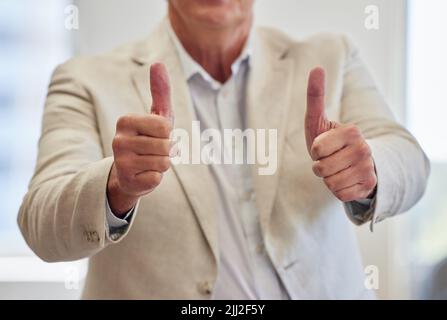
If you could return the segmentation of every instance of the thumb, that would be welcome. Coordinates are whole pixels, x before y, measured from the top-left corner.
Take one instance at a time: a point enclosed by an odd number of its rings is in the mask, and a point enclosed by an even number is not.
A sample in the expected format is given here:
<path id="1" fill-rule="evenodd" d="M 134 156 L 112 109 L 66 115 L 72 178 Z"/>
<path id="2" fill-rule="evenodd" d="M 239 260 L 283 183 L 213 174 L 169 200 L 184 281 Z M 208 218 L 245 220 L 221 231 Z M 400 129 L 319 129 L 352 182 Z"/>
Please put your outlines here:
<path id="1" fill-rule="evenodd" d="M 325 70 L 319 67 L 312 70 L 309 75 L 307 94 L 307 106 L 305 118 L 305 132 L 307 146 L 309 153 L 312 146 L 314 139 L 321 134 L 333 128 L 334 124 L 327 119 L 325 112 Z"/>
<path id="2" fill-rule="evenodd" d="M 156 63 L 150 66 L 150 88 L 152 99 L 151 113 L 159 115 L 173 120 L 173 113 L 171 105 L 170 94 L 170 86 L 169 77 L 165 65 L 161 63 Z"/>

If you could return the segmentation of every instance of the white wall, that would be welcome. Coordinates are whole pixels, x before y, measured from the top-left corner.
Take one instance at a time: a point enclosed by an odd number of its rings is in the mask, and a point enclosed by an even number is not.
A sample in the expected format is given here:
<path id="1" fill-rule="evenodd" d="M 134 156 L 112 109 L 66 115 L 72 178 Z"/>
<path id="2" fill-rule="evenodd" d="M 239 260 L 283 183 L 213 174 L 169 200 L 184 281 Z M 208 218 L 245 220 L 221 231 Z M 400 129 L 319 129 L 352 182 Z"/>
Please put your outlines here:
<path id="1" fill-rule="evenodd" d="M 404 68 L 404 63 L 405 17 L 405 0 L 339 0 L 335 1 L 327 0 L 257 0 L 256 7 L 256 24 L 275 26 L 298 38 L 320 31 L 342 32 L 350 35 L 361 49 L 364 57 L 377 77 L 385 95 L 389 98 L 397 113 L 401 116 L 403 112 L 402 104 L 403 100 L 403 84 L 401 80 Z M 77 51 L 81 53 L 97 53 L 114 47 L 124 42 L 141 38 L 148 34 L 165 15 L 166 1 L 162 0 L 75 0 L 80 12 L 80 30 L 76 31 Z M 365 15 L 364 10 L 368 5 L 377 5 L 380 10 L 380 29 L 376 31 L 368 31 L 364 26 Z"/>
<path id="2" fill-rule="evenodd" d="M 275 26 L 296 37 L 301 37 L 317 31 L 328 31 L 348 33 L 357 44 L 396 114 L 402 119 L 404 115 L 405 41 L 405 0 L 295 0 L 257 0 L 256 9 L 257 23 Z M 123 42 L 144 37 L 165 14 L 166 1 L 162 0 L 75 0 L 75 4 L 79 6 L 80 22 L 80 29 L 74 32 L 77 53 L 88 54 L 107 50 Z M 358 230 L 360 243 L 365 265 L 377 265 L 380 271 L 380 289 L 378 293 L 381 298 L 407 298 L 408 294 L 404 274 L 395 262 L 399 248 L 398 238 L 395 226 L 401 219 L 381 224 L 372 236 L 365 227 Z M 364 10 L 367 5 L 377 5 L 380 10 L 380 29 L 376 31 L 369 31 L 364 28 L 365 15 Z"/>

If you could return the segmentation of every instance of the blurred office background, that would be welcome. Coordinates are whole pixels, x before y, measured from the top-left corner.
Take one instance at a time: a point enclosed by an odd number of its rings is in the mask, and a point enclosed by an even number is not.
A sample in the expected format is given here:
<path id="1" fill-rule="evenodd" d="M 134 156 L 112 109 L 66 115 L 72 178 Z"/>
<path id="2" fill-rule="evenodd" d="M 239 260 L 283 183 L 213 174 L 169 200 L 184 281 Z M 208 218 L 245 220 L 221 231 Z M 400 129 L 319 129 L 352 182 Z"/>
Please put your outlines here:
<path id="1" fill-rule="evenodd" d="M 446 295 L 447 282 L 437 279 L 443 273 L 440 264 L 447 256 L 447 193 L 445 189 L 447 177 L 447 140 L 445 99 L 447 66 L 447 41 L 444 34 L 447 29 L 447 2 L 443 0 L 280 0 L 256 0 L 256 24 L 276 26 L 298 39 L 319 31 L 343 32 L 349 34 L 358 46 L 398 119 L 416 135 L 432 161 L 433 170 L 426 196 L 411 212 L 378 225 L 373 235 L 366 226 L 357 230 L 365 266 L 377 266 L 379 273 L 378 296 L 383 299 L 415 299 Z M 0 0 L 0 204 L 0 299 L 77 299 L 81 292 L 86 262 L 47 264 L 41 261 L 28 249 L 19 232 L 16 222 L 18 209 L 33 171 L 41 122 L 42 110 L 49 78 L 54 67 L 74 55 L 98 53 L 110 49 L 119 44 L 146 36 L 165 14 L 166 0 L 39 0 Z M 379 28 L 371 30 L 365 27 L 365 20 L 375 8 L 379 9 Z M 69 20 L 78 14 L 79 19 L 78 29 L 75 21 Z"/>

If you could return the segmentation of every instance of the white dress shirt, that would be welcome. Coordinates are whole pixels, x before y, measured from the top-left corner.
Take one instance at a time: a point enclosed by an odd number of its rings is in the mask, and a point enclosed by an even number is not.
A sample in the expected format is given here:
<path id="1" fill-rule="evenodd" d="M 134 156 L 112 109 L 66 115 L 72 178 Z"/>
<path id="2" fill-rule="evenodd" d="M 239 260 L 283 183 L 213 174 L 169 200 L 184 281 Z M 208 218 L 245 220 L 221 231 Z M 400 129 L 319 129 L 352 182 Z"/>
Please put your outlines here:
<path id="1" fill-rule="evenodd" d="M 217 279 L 213 291 L 213 299 L 288 299 L 289 296 L 279 278 L 277 272 L 264 248 L 258 213 L 255 204 L 255 194 L 249 165 L 223 164 L 211 164 L 210 168 L 218 196 L 218 202 L 216 207 L 218 220 L 218 239 L 220 254 Z M 216 129 L 223 133 L 223 129 L 245 129 L 245 97 L 248 71 L 250 67 L 250 57 L 254 54 L 252 42 L 256 39 L 249 39 L 242 53 L 231 66 L 232 76 L 223 84 L 213 79 L 185 50 L 171 28 L 170 35 L 176 47 L 190 91 L 196 118 L 200 123 L 201 130 Z M 112 239 L 118 238 L 122 233 L 121 229 L 126 228 L 132 216 L 133 210 L 128 213 L 124 219 L 117 219 L 106 202 L 106 214 L 109 233 Z M 370 205 L 370 200 L 356 205 L 345 206 L 348 211 L 354 211 L 358 210 L 364 213 Z M 354 213 L 350 216 L 355 217 Z"/>

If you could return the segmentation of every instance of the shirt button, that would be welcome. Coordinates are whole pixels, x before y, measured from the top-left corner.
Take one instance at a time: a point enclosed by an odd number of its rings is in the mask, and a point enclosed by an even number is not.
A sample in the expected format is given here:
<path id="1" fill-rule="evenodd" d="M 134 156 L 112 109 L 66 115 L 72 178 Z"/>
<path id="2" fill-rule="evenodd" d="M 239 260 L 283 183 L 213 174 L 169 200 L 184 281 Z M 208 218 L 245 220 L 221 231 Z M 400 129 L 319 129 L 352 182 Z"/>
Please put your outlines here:
<path id="1" fill-rule="evenodd" d="M 253 198 L 254 194 L 253 190 L 247 190 L 243 192 L 242 197 L 243 200 L 248 202 L 249 200 L 250 202 Z"/>
<path id="2" fill-rule="evenodd" d="M 210 282 L 208 281 L 203 281 L 198 284 L 198 289 L 201 294 L 209 296 L 212 292 L 212 287 Z"/>

